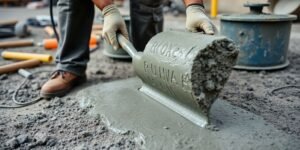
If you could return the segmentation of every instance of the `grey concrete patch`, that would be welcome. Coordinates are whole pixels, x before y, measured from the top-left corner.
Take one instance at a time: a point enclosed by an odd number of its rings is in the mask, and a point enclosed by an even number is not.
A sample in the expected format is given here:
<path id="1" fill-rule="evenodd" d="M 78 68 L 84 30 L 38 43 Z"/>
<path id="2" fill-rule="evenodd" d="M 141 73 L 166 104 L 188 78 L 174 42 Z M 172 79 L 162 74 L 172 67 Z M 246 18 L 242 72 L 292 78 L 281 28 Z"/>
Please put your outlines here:
<path id="1" fill-rule="evenodd" d="M 228 149 L 232 150 L 251 149 L 273 150 L 280 149 L 284 149 L 295 150 L 300 149 L 299 139 L 278 130 L 263 120 L 263 118 L 252 113 L 231 105 L 223 100 L 217 100 L 211 110 L 212 123 L 217 126 L 211 130 L 199 127 L 158 103 L 147 96 L 139 92 L 138 88 L 142 85 L 138 78 L 132 78 L 132 79 L 117 81 L 109 83 L 92 86 L 79 92 L 77 96 L 81 101 L 81 105 L 94 105 L 94 108 L 89 112 L 93 115 L 100 114 L 106 119 L 109 126 L 114 129 L 124 132 L 128 130 L 132 130 L 141 134 L 144 139 L 146 149 L 199 149 L 220 150 Z"/>

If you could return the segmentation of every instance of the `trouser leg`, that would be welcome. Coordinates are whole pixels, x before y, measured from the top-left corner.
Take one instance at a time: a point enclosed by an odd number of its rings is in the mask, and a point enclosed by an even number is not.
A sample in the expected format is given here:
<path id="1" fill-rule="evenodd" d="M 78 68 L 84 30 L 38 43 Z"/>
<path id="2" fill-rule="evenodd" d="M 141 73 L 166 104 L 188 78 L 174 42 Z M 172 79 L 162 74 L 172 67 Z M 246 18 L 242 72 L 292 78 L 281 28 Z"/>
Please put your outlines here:
<path id="1" fill-rule="evenodd" d="M 131 0 L 130 3 L 131 28 L 131 35 L 133 44 L 138 51 L 143 51 L 148 41 L 155 35 L 163 30 L 163 7 L 162 5 L 164 0 Z"/>
<path id="2" fill-rule="evenodd" d="M 58 4 L 59 16 L 59 29 L 60 35 L 59 47 L 56 56 L 57 69 L 67 71 L 75 74 L 81 76 L 85 74 L 86 67 L 89 60 L 89 42 L 91 31 L 94 15 L 94 6 L 91 0 L 59 0 Z"/>

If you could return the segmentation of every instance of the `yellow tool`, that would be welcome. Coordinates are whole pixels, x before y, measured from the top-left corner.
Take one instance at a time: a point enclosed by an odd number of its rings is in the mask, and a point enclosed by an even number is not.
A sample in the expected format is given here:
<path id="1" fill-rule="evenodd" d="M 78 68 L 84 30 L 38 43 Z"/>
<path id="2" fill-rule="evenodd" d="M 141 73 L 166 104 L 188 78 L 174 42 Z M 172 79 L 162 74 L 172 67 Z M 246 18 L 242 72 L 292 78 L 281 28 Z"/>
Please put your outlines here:
<path id="1" fill-rule="evenodd" d="M 218 14 L 218 0 L 211 0 L 211 16 L 212 18 L 216 18 Z"/>
<path id="2" fill-rule="evenodd" d="M 3 53 L 1 54 L 3 58 L 7 59 L 22 60 L 36 59 L 46 63 L 51 63 L 53 59 L 54 58 L 50 55 L 46 54 L 41 54 L 27 53 L 17 52 L 13 52 L 3 51 L 5 52 L 1 52 Z"/>

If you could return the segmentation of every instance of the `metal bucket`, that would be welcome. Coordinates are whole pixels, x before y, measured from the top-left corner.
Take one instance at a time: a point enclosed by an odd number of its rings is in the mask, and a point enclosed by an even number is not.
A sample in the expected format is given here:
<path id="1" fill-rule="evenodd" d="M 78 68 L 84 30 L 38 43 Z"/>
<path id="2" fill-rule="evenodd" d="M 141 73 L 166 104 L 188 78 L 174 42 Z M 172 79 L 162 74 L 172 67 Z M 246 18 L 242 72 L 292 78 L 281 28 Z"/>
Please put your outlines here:
<path id="1" fill-rule="evenodd" d="M 116 50 L 114 50 L 112 46 L 105 41 L 107 40 L 104 40 L 104 49 L 103 53 L 106 57 L 107 56 L 111 58 L 122 59 L 131 59 L 130 55 L 128 55 L 128 53 L 122 48 L 120 48 Z M 123 16 L 124 19 L 127 27 L 128 33 L 129 31 L 129 36 L 131 36 L 130 25 L 130 17 L 128 16 Z"/>
<path id="2" fill-rule="evenodd" d="M 266 4 L 245 4 L 244 7 L 250 7 L 251 12 L 247 14 L 229 15 L 225 15 L 221 16 L 221 34 L 226 36 L 231 39 L 240 46 L 240 51 L 238 59 L 237 64 L 234 68 L 238 69 L 255 70 L 269 70 L 280 69 L 288 66 L 289 62 L 287 59 L 287 55 L 289 43 L 291 27 L 292 21 L 296 19 L 296 16 L 290 15 L 275 15 L 263 13 L 262 10 L 264 6 L 270 6 L 267 2 Z"/>

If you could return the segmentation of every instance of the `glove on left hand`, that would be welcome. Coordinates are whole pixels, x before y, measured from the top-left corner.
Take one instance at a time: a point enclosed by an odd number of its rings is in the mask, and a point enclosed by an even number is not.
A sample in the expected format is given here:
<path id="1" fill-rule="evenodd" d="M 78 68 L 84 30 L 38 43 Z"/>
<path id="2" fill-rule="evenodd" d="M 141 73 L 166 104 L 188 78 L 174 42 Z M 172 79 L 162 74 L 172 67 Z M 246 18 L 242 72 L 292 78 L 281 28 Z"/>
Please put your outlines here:
<path id="1" fill-rule="evenodd" d="M 186 12 L 186 17 L 187 15 L 186 22 L 186 28 L 191 32 L 198 32 L 202 30 L 206 34 L 214 35 L 217 31 L 216 27 L 214 26 L 209 18 L 205 13 L 205 11 L 203 7 L 199 5 L 191 5 L 187 7 Z"/>
<path id="2" fill-rule="evenodd" d="M 124 20 L 121 15 L 119 11 L 114 4 L 106 6 L 103 10 L 104 19 L 103 32 L 103 36 L 108 43 L 113 46 L 114 49 L 116 50 L 120 47 L 118 42 L 117 39 L 117 34 L 118 32 L 124 36 L 125 38 L 129 39 L 128 33 Z"/>

